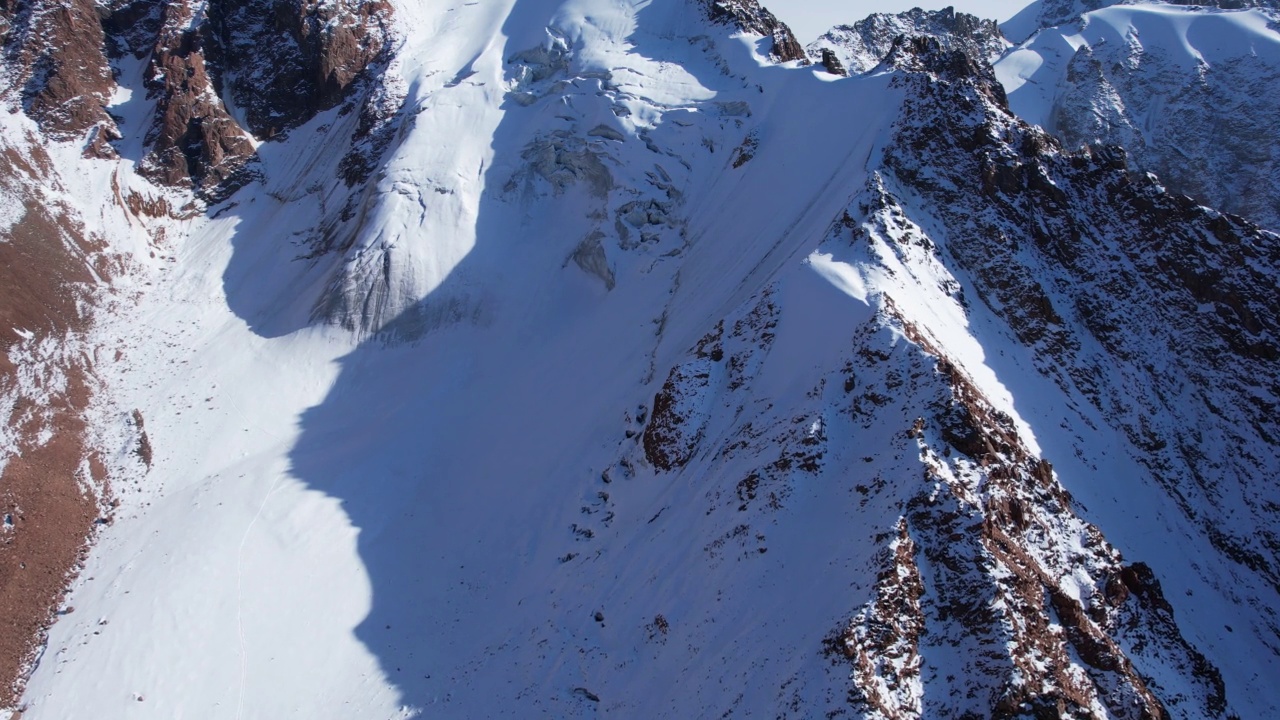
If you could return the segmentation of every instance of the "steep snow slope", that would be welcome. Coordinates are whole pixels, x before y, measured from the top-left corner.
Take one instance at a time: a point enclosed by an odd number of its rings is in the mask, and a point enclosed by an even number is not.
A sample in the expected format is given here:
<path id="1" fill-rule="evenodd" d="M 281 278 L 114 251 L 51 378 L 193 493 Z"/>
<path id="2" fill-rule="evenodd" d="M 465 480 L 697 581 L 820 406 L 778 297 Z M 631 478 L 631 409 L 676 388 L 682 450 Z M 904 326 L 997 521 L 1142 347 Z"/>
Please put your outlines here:
<path id="1" fill-rule="evenodd" d="M 1280 100 L 1276 93 L 1260 91 L 1280 84 L 1280 35 L 1274 10 L 1223 11 L 1196 7 L 1133 5 L 1111 7 L 1087 13 L 1074 23 L 1042 30 L 996 63 L 996 72 L 1008 92 L 1010 107 L 1026 121 L 1043 126 L 1070 146 L 1104 143 L 1123 145 L 1139 168 L 1156 174 L 1170 189 L 1227 212 L 1239 214 L 1273 230 L 1280 229 L 1280 165 L 1273 131 L 1280 119 Z"/>
<path id="2" fill-rule="evenodd" d="M 693 4 L 632 9 L 599 4 L 396 8 L 410 33 L 391 70 L 406 94 L 397 144 L 364 195 L 337 277 L 322 296 L 349 325 L 421 343 L 389 349 L 374 341 L 332 365 L 342 346 L 322 331 L 297 331 L 308 320 L 311 280 L 326 264 L 290 262 L 299 249 L 266 239 L 302 237 L 335 190 L 311 190 L 339 158 L 323 154 L 299 173 L 291 164 L 309 156 L 307 129 L 343 120 L 323 115 L 281 146 L 261 148 L 264 184 L 189 227 L 174 268 L 125 324 L 102 332 L 127 335 L 134 364 L 113 382 L 123 403 L 142 408 L 157 459 L 145 486 L 101 545 L 76 594 L 77 612 L 61 624 L 29 687 L 27 717 L 60 717 L 92 705 L 106 716 L 324 716 L 347 702 L 375 716 L 452 697 L 458 712 L 523 714 L 523 684 L 546 688 L 528 703 L 590 703 L 573 688 L 604 683 L 573 662 L 598 609 L 612 616 L 608 666 L 662 652 L 643 627 L 661 613 L 692 628 L 681 607 L 710 612 L 714 590 L 672 594 L 647 590 L 658 565 L 674 561 L 672 583 L 687 577 L 669 541 L 617 552 L 617 585 L 557 560 L 578 546 L 571 526 L 583 524 L 579 498 L 599 503 L 600 474 L 616 453 L 624 409 L 647 403 L 645 379 L 683 353 L 717 315 L 744 301 L 825 229 L 848 197 L 825 189 L 861 186 L 865 162 L 898 103 L 883 78 L 837 89 L 808 72 L 761 67 L 752 39 L 732 41 Z M 637 708 L 688 707 L 690 695 L 677 691 L 684 661 L 670 659 L 618 683 L 610 701 Z M 836 609 L 798 616 L 808 634 L 781 620 L 758 638 L 760 662 L 790 665 L 789 643 L 809 649 L 793 657 L 820 666 L 816 643 L 839 615 Z M 663 484 L 648 483 L 619 510 L 634 528 L 662 509 Z M 801 140 L 824 128 L 827 107 L 853 123 L 838 151 Z M 744 672 L 707 651 L 695 667 L 703 676 Z M 783 209 L 735 201 L 788 187 Z M 664 676 L 672 695 L 651 693 Z"/>
<path id="3" fill-rule="evenodd" d="M 932 717 L 1056 715 L 1070 717 L 1259 717 L 1276 705 L 1274 489 L 1248 480 L 1274 468 L 1275 316 L 1265 299 L 1277 273 L 1276 236 L 1173 198 L 1108 155 L 1070 154 L 1009 114 L 990 70 L 924 41 L 899 43 L 879 74 L 843 79 L 768 59 L 778 42 L 711 21 L 707 2 L 510 1 L 395 5 L 396 43 L 385 77 L 359 111 L 328 110 L 257 150 L 261 178 L 206 214 L 163 219 L 157 266 L 94 341 L 122 352 L 103 383 L 119 407 L 140 409 L 153 452 L 150 473 L 127 487 L 28 685 L 24 717 L 327 717 L 665 715 Z M 1183 428 L 1183 399 L 1205 417 Z"/>

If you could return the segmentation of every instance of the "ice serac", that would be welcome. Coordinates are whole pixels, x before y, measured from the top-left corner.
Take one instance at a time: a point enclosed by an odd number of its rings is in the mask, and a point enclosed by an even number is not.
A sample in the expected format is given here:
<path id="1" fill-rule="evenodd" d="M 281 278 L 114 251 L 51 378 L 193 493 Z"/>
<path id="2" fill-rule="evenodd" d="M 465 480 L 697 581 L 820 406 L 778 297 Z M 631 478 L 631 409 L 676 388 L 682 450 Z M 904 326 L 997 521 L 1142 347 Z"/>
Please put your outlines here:
<path id="1" fill-rule="evenodd" d="M 805 48 L 808 56 L 820 61 L 828 52 L 851 73 L 860 73 L 872 70 L 885 58 L 898 36 L 932 36 L 948 49 L 961 50 L 975 58 L 990 62 L 998 58 L 1009 46 L 995 21 L 987 20 L 949 8 L 929 12 L 917 8 L 898 14 L 874 14 L 851 25 L 835 26 Z"/>
<path id="2" fill-rule="evenodd" d="M 1280 230 L 1280 160 L 1274 140 L 1274 128 L 1280 120 L 1280 100 L 1275 93 L 1255 91 L 1280 84 L 1280 34 L 1275 10 L 1220 11 L 1178 7 L 1137 5 L 1112 7 L 1087 14 L 1072 23 L 1043 30 L 997 63 L 997 71 L 1009 91 L 1011 108 L 1026 120 L 1043 126 L 1072 148 L 1091 143 L 1123 145 L 1137 169 L 1153 173 L 1170 189 L 1219 210 L 1242 216 L 1269 229 Z"/>

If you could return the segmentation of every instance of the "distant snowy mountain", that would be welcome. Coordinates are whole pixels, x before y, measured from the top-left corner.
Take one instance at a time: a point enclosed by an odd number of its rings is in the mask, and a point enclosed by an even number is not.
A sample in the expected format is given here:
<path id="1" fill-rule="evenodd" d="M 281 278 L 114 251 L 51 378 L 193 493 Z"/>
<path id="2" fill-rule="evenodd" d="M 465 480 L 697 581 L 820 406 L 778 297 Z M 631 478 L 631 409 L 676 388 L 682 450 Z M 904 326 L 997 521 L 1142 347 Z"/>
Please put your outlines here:
<path id="1" fill-rule="evenodd" d="M 1009 94 L 1010 106 L 1021 118 L 1044 127 L 1071 146 L 1111 143 L 1125 147 L 1138 169 L 1155 173 L 1168 188 L 1223 211 L 1238 214 L 1271 229 L 1280 231 L 1280 161 L 1274 132 L 1280 119 L 1280 95 L 1264 90 L 1280 86 L 1280 13 L 1265 9 L 1227 11 L 1197 7 L 1126 5 L 1090 12 L 1073 23 L 1042 30 L 996 63 L 996 71 Z"/>
<path id="2" fill-rule="evenodd" d="M 400 2 L 74 2 L 0 6 L 4 59 L 0 183 L 6 357 L 0 389 L 10 419 L 0 446 L 0 593 L 8 613 L 0 660 L 21 718 L 510 717 L 650 716 L 936 718 L 1258 718 L 1280 705 L 1280 530 L 1276 525 L 1280 384 L 1280 237 L 1267 230 L 1267 92 L 1275 32 L 1265 12 L 1122 5 L 1055 21 L 1012 51 L 995 24 L 951 11 L 879 15 L 834 30 L 807 49 L 755 0 Z"/>
<path id="3" fill-rule="evenodd" d="M 987 20 L 949 8 L 938 11 L 925 11 L 917 8 L 897 15 L 878 13 L 852 24 L 836 26 L 808 46 L 807 53 L 816 61 L 820 61 L 825 51 L 834 56 L 849 73 L 862 73 L 875 69 L 888 54 L 899 36 L 931 36 L 949 50 L 961 50 L 978 60 L 995 62 L 1009 46 L 995 21 Z"/>
<path id="4" fill-rule="evenodd" d="M 1145 2 L 1141 0 L 1035 0 L 1013 17 L 1000 24 L 1004 34 L 1015 43 L 1023 42 L 1040 29 L 1078 22 L 1085 14 L 1108 7 L 1144 5 L 1163 5 L 1207 9 L 1236 10 L 1255 8 L 1277 9 L 1276 0 L 1209 0 L 1205 2 Z"/>

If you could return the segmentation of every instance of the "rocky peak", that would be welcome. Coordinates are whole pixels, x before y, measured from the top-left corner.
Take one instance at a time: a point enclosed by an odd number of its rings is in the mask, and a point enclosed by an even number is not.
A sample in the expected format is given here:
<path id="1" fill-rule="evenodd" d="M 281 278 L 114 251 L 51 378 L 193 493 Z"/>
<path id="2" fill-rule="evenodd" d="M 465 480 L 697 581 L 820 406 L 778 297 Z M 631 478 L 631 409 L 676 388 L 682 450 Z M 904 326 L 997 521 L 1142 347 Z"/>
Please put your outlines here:
<path id="1" fill-rule="evenodd" d="M 962 51 L 977 59 L 988 61 L 994 60 L 1009 46 L 995 21 L 982 19 L 950 8 L 934 11 L 927 11 L 918 8 L 898 14 L 874 14 L 852 25 L 841 25 L 833 28 L 808 46 L 806 50 L 811 58 L 818 59 L 831 52 L 852 74 L 868 71 L 877 66 L 891 50 L 897 37 L 901 35 L 915 36 L 924 35 L 936 38 L 943 49 Z"/>
<path id="2" fill-rule="evenodd" d="M 895 37 L 882 62 L 883 67 L 896 69 L 912 75 L 927 76 L 931 81 L 949 84 L 958 83 L 968 91 L 974 92 L 1001 110 L 1007 110 L 1007 99 L 1003 88 L 997 80 L 990 64 L 961 50 L 948 48 L 944 40 L 933 35 L 900 35 Z"/>
<path id="3" fill-rule="evenodd" d="M 744 31 L 773 39 L 770 56 L 779 62 L 796 61 L 809 62 L 805 52 L 789 27 L 777 19 L 770 11 L 763 7 L 755 0 L 700 0 L 706 10 L 708 16 L 713 22 L 734 26 Z"/>

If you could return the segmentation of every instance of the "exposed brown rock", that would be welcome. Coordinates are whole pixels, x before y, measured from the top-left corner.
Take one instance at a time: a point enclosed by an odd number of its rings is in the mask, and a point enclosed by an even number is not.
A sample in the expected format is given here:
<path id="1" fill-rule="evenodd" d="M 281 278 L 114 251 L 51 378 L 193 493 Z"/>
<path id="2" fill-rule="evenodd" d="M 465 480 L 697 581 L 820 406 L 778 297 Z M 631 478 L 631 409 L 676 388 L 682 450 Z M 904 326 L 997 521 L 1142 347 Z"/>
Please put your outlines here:
<path id="1" fill-rule="evenodd" d="M 831 74 L 847 77 L 849 73 L 834 52 L 827 48 L 821 48 L 821 64 L 826 71 Z"/>
<path id="2" fill-rule="evenodd" d="M 88 451 L 84 438 L 85 426 L 82 414 L 90 399 L 83 368 L 67 368 L 68 393 L 49 398 L 41 413 L 13 419 L 26 439 L 19 455 L 9 460 L 0 479 L 0 521 L 5 526 L 0 532 L 0 658 L 0 706 L 12 707 L 17 701 L 27 671 L 52 624 L 69 580 L 84 560 L 88 548 L 87 540 L 100 513 L 97 497 L 80 486 L 78 474 Z M 45 424 L 54 431 L 52 437 L 42 444 L 34 441 Z M 95 484 L 105 481 L 105 474 L 84 480 Z M 0 380 L 7 385 L 9 377 Z"/>
<path id="3" fill-rule="evenodd" d="M 12 146 L 0 150 L 0 185 L 22 199 L 25 212 L 21 219 L 2 233 L 7 241 L 0 244 L 0 320 L 0 348 L 8 348 L 18 339 L 12 328 L 45 334 L 61 334 L 83 322 L 77 307 L 76 287 L 93 282 L 86 255 L 94 248 L 84 237 L 82 228 L 56 209 L 48 206 L 39 195 L 32 193 L 30 188 L 39 184 L 51 169 L 47 156 L 36 146 L 28 157 Z"/>
<path id="4" fill-rule="evenodd" d="M 36 0 L 27 2 L 6 3 L 0 12 L 9 22 L 4 34 L 7 64 L 21 85 L 24 108 L 40 125 L 42 130 L 59 139 L 74 139 L 97 125 L 110 137 L 117 137 L 115 123 L 104 110 L 116 85 L 104 51 L 104 37 L 97 10 L 92 0 Z"/>
<path id="5" fill-rule="evenodd" d="M 84 331 L 89 320 L 80 307 L 96 280 L 90 269 L 92 254 L 101 250 L 63 206 L 47 201 L 37 188 L 55 182 L 48 159 L 37 144 L 22 148 L 6 143 L 0 153 L 0 187 L 23 202 L 25 216 L 10 228 L 0 229 L 0 355 L 0 395 L 15 401 L 6 422 L 19 441 L 16 454 L 8 458 L 0 479 L 0 640 L 0 706 L 12 706 L 20 692 L 25 674 L 61 602 L 67 582 L 83 560 L 86 544 L 99 513 L 99 499 L 106 481 L 105 468 L 86 444 L 84 413 L 91 399 L 90 358 L 76 353 L 35 354 L 30 350 L 45 337 L 63 339 Z M 19 367 L 29 380 L 23 386 L 17 383 Z M 32 335 L 26 341 L 14 329 Z"/>
<path id="6" fill-rule="evenodd" d="M 354 83 L 387 46 L 390 6 L 381 0 L 337 0 L 329 3 L 315 0 L 211 0 L 208 13 L 217 44 L 210 57 L 221 66 L 221 84 L 227 86 L 236 105 L 243 109 L 249 129 L 259 138 L 268 138 L 308 120 L 317 113 L 332 108 L 345 100 Z"/>
<path id="7" fill-rule="evenodd" d="M 926 631 L 926 621 L 920 603 L 925 590 L 915 556 L 918 550 L 910 535 L 906 519 L 901 519 L 895 530 L 895 538 L 882 552 L 881 569 L 878 575 L 875 600 L 845 627 L 824 640 L 825 654 L 833 659 L 841 658 L 852 666 L 854 681 L 850 696 L 851 704 L 871 709 L 887 719 L 919 717 L 922 709 L 918 698 L 914 698 L 905 686 L 907 682 L 919 680 L 922 661 L 920 654 L 920 638 Z"/>
<path id="8" fill-rule="evenodd" d="M 800 61 L 805 64 L 809 62 L 803 48 L 789 27 L 777 19 L 770 11 L 763 7 L 755 0 L 701 0 L 709 17 L 713 22 L 732 25 L 743 31 L 766 37 L 771 39 L 770 56 L 779 62 Z"/>
<path id="9" fill-rule="evenodd" d="M 931 706 L 934 713 L 945 707 L 959 716 L 964 706 L 993 718 L 1095 718 L 1100 704 L 1111 717 L 1162 719 L 1172 716 L 1162 692 L 1142 672 L 1143 663 L 1177 662 L 1195 693 L 1171 695 L 1173 703 L 1195 703 L 1196 711 L 1212 716 L 1223 711 L 1225 695 L 1216 669 L 1182 637 L 1149 567 L 1124 564 L 1098 530 L 1077 517 L 1072 499 L 1058 483 L 1049 464 L 1028 451 L 1010 417 L 995 409 L 961 369 L 947 360 L 929 335 L 900 317 L 890 297 L 881 316 L 933 360 L 933 378 L 912 370 L 905 379 L 889 360 L 893 355 L 866 344 L 874 335 L 860 334 L 862 349 L 844 372 L 857 378 L 855 390 L 895 384 L 909 398 L 927 398 L 933 382 L 941 392 L 902 437 L 920 448 L 924 482 L 903 476 L 892 481 L 906 495 L 905 512 L 891 532 L 877 536 L 887 544 L 873 599 L 825 644 L 829 656 L 849 666 L 852 685 L 849 699 L 855 711 L 883 718 L 929 717 L 930 707 L 921 705 L 918 687 L 944 684 L 967 699 Z M 962 679 L 924 678 L 918 658 L 937 646 L 966 648 L 969 665 Z M 1063 579 L 1083 569 L 1097 584 L 1069 591 Z M 1085 534 L 1084 552 L 1052 538 Z M 873 423 L 891 400 L 886 399 L 867 413 Z M 885 492 L 882 485 L 858 491 L 864 494 Z"/>
<path id="10" fill-rule="evenodd" d="M 226 197 L 254 177 L 255 151 L 248 136 L 228 113 L 214 88 L 205 54 L 206 46 L 205 25 L 197 23 L 192 27 L 196 10 L 183 2 L 164 5 L 159 33 L 154 46 L 147 74 L 148 93 L 157 100 L 156 117 L 146 139 L 151 150 L 140 165 L 140 172 L 154 181 L 176 187 L 188 187 L 204 198 L 215 201 Z"/>

